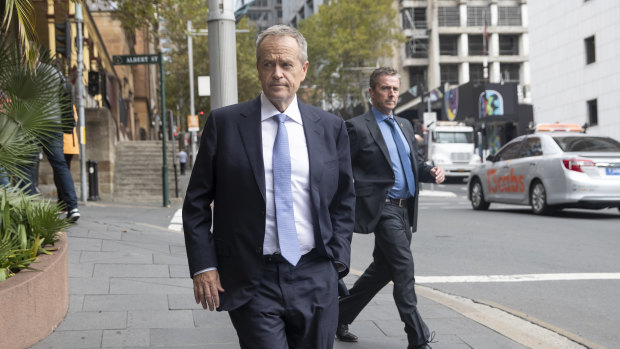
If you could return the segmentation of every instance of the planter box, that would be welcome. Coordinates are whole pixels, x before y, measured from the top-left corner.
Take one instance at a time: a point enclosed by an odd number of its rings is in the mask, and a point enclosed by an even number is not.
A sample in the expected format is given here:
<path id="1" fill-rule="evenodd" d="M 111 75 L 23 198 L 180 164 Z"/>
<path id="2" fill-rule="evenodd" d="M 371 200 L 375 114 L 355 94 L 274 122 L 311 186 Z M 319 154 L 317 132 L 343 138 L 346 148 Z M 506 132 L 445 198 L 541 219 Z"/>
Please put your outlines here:
<path id="1" fill-rule="evenodd" d="M 54 246 L 59 249 L 52 255 L 42 255 L 30 266 L 38 270 L 36 271 L 25 270 L 4 281 L 0 282 L 0 348 L 6 349 L 30 347 L 50 334 L 63 319 L 68 309 L 69 299 L 68 276 L 68 251 L 67 236 L 61 233 L 59 241 Z"/>

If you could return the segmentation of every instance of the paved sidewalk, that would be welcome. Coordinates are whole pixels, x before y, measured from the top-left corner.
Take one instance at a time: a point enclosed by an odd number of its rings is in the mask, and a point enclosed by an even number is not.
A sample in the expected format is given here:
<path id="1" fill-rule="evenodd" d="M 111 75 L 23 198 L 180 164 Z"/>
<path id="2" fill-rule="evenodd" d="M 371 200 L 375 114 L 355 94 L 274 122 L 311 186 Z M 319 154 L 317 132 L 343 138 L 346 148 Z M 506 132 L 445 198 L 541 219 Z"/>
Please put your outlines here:
<path id="1" fill-rule="evenodd" d="M 235 332 L 226 313 L 204 311 L 194 302 L 192 282 L 189 276 L 182 232 L 167 228 L 180 206 L 177 201 L 169 208 L 162 208 L 160 204 L 126 204 L 97 202 L 80 205 L 82 217 L 76 225 L 69 229 L 69 265 L 70 307 L 65 319 L 51 335 L 33 347 L 37 349 L 52 348 L 239 348 Z M 478 348 L 482 349 L 525 348 L 510 339 L 430 299 L 419 296 L 419 307 L 430 328 L 436 332 L 434 349 Z M 406 338 L 391 295 L 392 287 L 388 285 L 369 305 L 351 327 L 351 331 L 360 337 L 359 343 L 343 343 L 336 341 L 335 348 L 375 349 L 380 348 L 406 348 Z M 350 286 L 358 276 L 350 275 L 345 280 Z"/>

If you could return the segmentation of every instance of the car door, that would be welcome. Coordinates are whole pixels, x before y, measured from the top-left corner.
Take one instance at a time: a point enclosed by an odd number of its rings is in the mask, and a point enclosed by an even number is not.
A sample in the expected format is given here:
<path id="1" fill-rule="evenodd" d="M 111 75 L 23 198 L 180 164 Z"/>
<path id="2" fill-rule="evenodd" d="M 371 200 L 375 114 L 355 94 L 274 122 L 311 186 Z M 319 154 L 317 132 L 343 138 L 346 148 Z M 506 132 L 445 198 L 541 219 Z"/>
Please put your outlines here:
<path id="1" fill-rule="evenodd" d="M 538 171 L 537 166 L 543 154 L 541 142 L 540 138 L 537 136 L 531 136 L 526 138 L 522 146 L 519 151 L 519 156 L 512 161 L 509 167 L 511 184 L 508 194 L 509 200 L 516 203 L 523 203 L 527 204 L 529 201 L 529 196 L 527 188 Z"/>
<path id="2" fill-rule="evenodd" d="M 499 150 L 497 154 L 494 156 L 493 163 L 487 170 L 486 176 L 488 192 L 487 197 L 489 201 L 506 202 L 510 202 L 510 192 L 512 187 L 510 173 L 510 167 L 514 159 L 518 158 L 520 149 L 522 145 L 522 139 L 509 143 Z"/>

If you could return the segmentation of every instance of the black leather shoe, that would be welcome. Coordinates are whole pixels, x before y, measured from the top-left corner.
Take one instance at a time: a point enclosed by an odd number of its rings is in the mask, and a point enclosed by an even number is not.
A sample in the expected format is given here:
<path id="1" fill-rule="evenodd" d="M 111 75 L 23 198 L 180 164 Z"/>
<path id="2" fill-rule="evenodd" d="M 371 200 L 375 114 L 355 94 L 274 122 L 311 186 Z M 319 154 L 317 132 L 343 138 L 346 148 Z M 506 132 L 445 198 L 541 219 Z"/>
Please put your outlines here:
<path id="1" fill-rule="evenodd" d="M 358 337 L 350 332 L 349 332 L 347 324 L 339 324 L 337 329 L 336 336 L 337 339 L 343 342 L 356 342 L 358 341 Z"/>

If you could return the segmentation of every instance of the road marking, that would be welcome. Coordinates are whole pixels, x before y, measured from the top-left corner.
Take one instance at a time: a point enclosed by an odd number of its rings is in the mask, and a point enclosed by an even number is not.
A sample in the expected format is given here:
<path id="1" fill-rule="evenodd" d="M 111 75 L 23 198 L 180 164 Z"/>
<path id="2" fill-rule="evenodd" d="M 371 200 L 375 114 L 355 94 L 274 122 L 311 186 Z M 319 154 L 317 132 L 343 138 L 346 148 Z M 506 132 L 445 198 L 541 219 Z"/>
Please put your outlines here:
<path id="1" fill-rule="evenodd" d="M 437 283 L 473 283 L 496 282 L 522 282 L 545 281 L 563 281 L 586 280 L 616 280 L 620 279 L 620 273 L 558 273 L 554 274 L 526 274 L 504 275 L 482 275 L 460 276 L 416 276 L 416 283 L 424 284 Z"/>
<path id="2" fill-rule="evenodd" d="M 449 192 L 430 190 L 420 190 L 419 194 L 420 196 L 431 197 L 454 197 L 458 196 L 455 193 Z"/>
<path id="3" fill-rule="evenodd" d="M 170 224 L 168 227 L 168 229 L 179 232 L 182 232 L 183 230 L 182 213 L 182 209 L 178 209 L 173 216 Z"/>
<path id="4" fill-rule="evenodd" d="M 449 308 L 460 314 L 513 340 L 518 343 L 530 348 L 551 349 L 582 349 L 586 348 L 605 349 L 601 345 L 592 342 L 577 335 L 506 307 L 490 302 L 479 301 L 448 293 L 419 284 L 422 280 L 435 278 L 443 280 L 454 278 L 463 278 L 459 276 L 453 277 L 431 277 L 418 276 L 415 287 L 417 294 Z M 620 278 L 620 273 L 586 273 L 574 274 L 537 274 L 470 276 L 464 278 L 489 280 L 508 279 L 515 276 L 514 281 L 527 281 L 520 276 L 537 276 L 537 281 L 550 280 L 581 280 L 597 278 L 610 279 Z M 355 269 L 350 269 L 350 274 L 360 277 L 364 272 Z M 580 274 L 582 279 L 576 279 Z"/>

